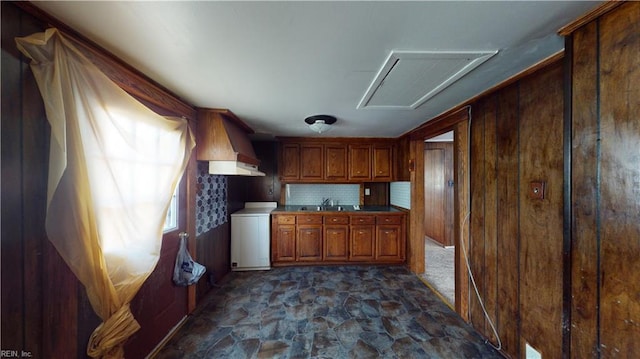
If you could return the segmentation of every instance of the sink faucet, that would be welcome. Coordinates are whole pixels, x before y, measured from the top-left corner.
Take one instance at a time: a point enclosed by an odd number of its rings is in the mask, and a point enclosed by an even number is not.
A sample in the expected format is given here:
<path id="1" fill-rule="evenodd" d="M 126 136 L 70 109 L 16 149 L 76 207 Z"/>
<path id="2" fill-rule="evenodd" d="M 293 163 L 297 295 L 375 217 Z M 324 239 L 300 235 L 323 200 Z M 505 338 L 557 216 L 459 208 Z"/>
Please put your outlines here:
<path id="1" fill-rule="evenodd" d="M 322 206 L 328 206 L 330 202 L 330 198 L 323 198 L 321 205 Z"/>

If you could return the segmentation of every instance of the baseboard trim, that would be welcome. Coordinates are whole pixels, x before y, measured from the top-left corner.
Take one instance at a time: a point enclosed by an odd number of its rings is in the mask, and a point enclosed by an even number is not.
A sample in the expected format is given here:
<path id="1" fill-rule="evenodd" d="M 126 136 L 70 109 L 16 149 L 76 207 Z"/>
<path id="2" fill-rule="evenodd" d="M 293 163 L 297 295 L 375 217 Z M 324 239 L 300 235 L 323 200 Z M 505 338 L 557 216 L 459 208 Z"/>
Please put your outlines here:
<path id="1" fill-rule="evenodd" d="M 146 359 L 151 359 L 155 357 L 164 347 L 166 344 L 177 332 L 185 323 L 187 319 L 189 316 L 187 315 L 182 318 L 168 333 L 156 346 L 145 358 Z"/>
<path id="2" fill-rule="evenodd" d="M 436 294 L 442 302 L 448 306 L 451 310 L 456 311 L 455 308 L 452 303 L 449 302 L 447 298 L 443 296 L 440 292 L 427 281 L 423 278 L 417 275 L 416 275 L 424 284 Z"/>

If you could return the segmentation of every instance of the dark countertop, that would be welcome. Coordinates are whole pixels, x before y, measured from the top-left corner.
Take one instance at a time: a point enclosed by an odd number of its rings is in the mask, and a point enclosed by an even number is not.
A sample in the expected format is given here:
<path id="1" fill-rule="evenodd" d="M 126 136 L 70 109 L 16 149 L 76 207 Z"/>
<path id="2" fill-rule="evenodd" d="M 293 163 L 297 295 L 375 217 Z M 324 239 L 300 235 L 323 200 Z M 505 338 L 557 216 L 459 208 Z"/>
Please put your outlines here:
<path id="1" fill-rule="evenodd" d="M 303 214 L 310 214 L 317 213 L 321 214 L 326 213 L 346 213 L 350 214 L 365 213 L 392 212 L 402 213 L 408 211 L 392 206 L 360 206 L 359 210 L 354 209 L 354 205 L 334 206 L 326 206 L 319 210 L 317 205 L 287 205 L 283 206 L 279 206 L 270 213 L 280 213 Z"/>

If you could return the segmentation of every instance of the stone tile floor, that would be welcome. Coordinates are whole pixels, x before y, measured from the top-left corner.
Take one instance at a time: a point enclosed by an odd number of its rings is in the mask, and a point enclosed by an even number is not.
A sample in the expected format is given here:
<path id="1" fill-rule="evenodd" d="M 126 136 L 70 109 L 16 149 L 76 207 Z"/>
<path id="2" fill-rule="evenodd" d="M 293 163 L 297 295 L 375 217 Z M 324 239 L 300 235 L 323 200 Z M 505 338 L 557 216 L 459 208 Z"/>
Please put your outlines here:
<path id="1" fill-rule="evenodd" d="M 156 356 L 156 358 L 423 358 L 503 358 L 491 346 L 421 282 L 419 278 L 402 266 L 316 266 L 275 268 L 269 271 L 233 272 L 228 275 L 223 285 L 206 298 L 203 304 Z"/>

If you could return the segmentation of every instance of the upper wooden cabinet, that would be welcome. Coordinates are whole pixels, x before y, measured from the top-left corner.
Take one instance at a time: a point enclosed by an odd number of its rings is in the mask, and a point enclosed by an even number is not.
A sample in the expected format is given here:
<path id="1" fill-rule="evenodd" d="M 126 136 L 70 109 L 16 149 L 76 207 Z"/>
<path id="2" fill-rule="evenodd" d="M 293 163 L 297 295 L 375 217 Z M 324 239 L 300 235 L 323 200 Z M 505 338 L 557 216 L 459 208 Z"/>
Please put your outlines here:
<path id="1" fill-rule="evenodd" d="M 327 144 L 324 146 L 325 152 L 325 179 L 337 181 L 342 181 L 347 180 L 347 147 L 343 144 Z"/>
<path id="2" fill-rule="evenodd" d="M 279 171 L 280 175 L 283 180 L 298 180 L 300 177 L 300 148 L 299 144 L 283 144 L 281 147 L 279 165 Z"/>
<path id="3" fill-rule="evenodd" d="M 380 146 L 382 145 L 373 145 L 372 172 L 371 174 L 374 181 L 391 181 L 393 177 L 393 150 L 392 146 L 388 145 Z"/>
<path id="4" fill-rule="evenodd" d="M 324 179 L 324 147 L 320 144 L 300 144 L 300 180 L 320 180 Z"/>
<path id="5" fill-rule="evenodd" d="M 389 182 L 394 180 L 394 172 L 395 140 L 388 139 L 334 138 L 324 140 L 301 138 L 288 138 L 280 144 L 279 176 L 283 182 L 333 182 L 337 183 L 354 182 Z"/>
<path id="6" fill-rule="evenodd" d="M 349 180 L 367 181 L 371 180 L 371 145 L 349 145 Z"/>

